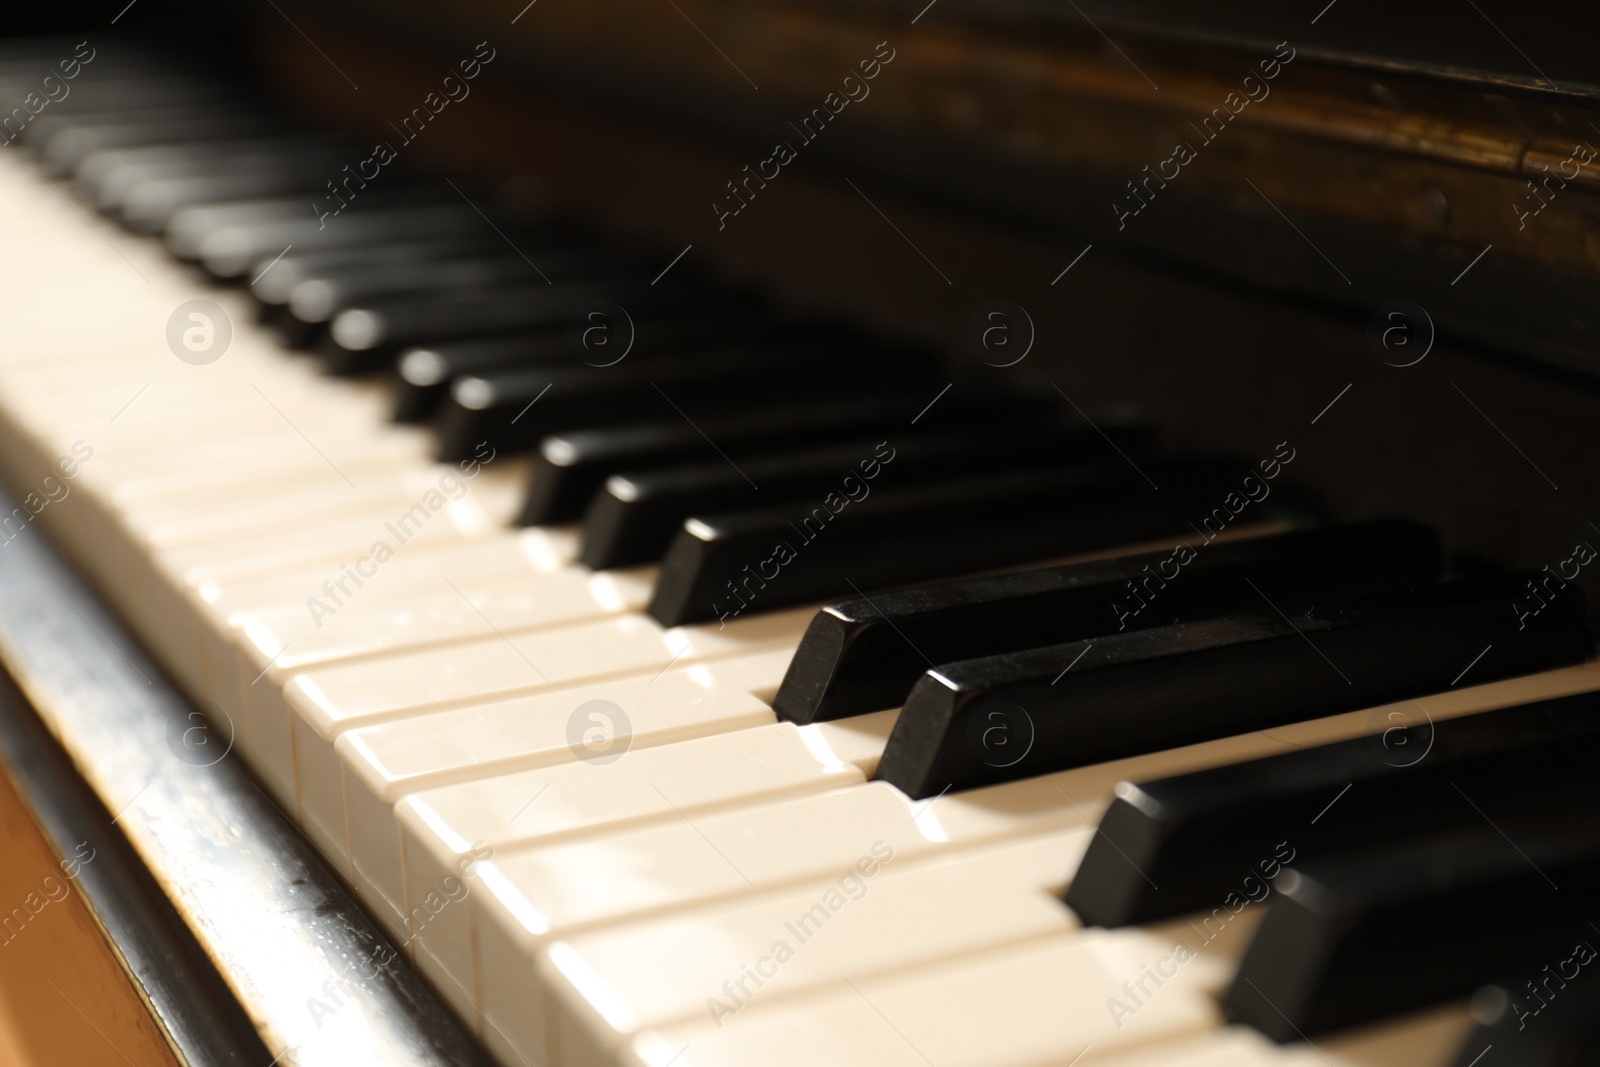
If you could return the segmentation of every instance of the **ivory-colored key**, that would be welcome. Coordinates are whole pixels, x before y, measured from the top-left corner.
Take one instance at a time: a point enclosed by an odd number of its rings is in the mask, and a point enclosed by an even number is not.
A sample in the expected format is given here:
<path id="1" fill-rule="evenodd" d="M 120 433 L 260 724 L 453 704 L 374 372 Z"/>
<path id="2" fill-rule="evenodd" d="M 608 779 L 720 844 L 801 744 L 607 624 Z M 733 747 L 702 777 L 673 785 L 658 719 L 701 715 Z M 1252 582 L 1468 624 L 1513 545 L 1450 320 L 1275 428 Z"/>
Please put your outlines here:
<path id="1" fill-rule="evenodd" d="M 791 652 L 810 610 L 751 617 L 722 627 L 712 624 L 666 629 L 644 615 L 621 615 L 555 629 L 510 633 L 392 656 L 383 656 L 299 673 L 294 649 L 283 655 L 246 629 L 247 647 L 262 665 L 277 654 L 280 662 L 267 668 L 264 682 L 290 676 L 281 691 L 261 686 L 249 687 L 242 711 L 269 747 L 265 759 L 273 764 L 274 784 L 292 788 L 297 780 L 307 786 L 295 803 L 306 823 L 342 835 L 344 803 L 338 792 L 341 764 L 333 746 L 343 732 L 455 704 L 488 704 L 507 697 L 632 676 L 650 679 L 676 665 L 682 667 L 777 648 Z M 543 722 L 539 748 L 552 753 L 567 752 L 563 726 L 552 730 Z M 680 731 L 678 737 L 710 732 L 712 728 Z M 331 790 L 324 803 L 320 789 Z M 782 673 L 768 683 L 775 687 Z"/>
<path id="2" fill-rule="evenodd" d="M 1223 1022 L 1213 997 L 1231 975 L 1246 940 L 1248 923 L 1242 922 L 1207 945 L 1183 925 L 1074 933 L 950 960 L 912 973 L 853 981 L 806 998 L 765 1008 L 757 996 L 731 1018 L 711 1018 L 641 1034 L 623 1062 L 633 1067 L 816 1067 L 928 1067 L 1054 1067 L 1075 1062 L 1097 1064 L 1112 1054 L 1212 1032 Z M 563 1059 L 512 1059 L 548 1067 L 612 1067 L 619 1062 L 563 1033 Z M 573 985 L 591 984 L 593 999 L 626 1022 L 626 1005 L 608 1000 L 603 982 L 584 972 L 579 960 L 552 950 L 551 965 L 570 970 Z M 492 1030 L 485 1039 L 496 1052 L 504 1045 Z M 1142 980 L 1149 995 L 1129 994 L 1129 987 Z M 1113 1007 L 1136 999 L 1139 1006 L 1125 1013 Z"/>
<path id="3" fill-rule="evenodd" d="M 549 724 L 543 749 L 536 741 L 542 720 L 527 712 L 550 706 L 558 723 L 572 710 L 543 696 L 532 701 L 464 708 L 349 732 L 336 746 L 342 763 L 349 838 L 361 881 L 391 878 L 389 805 L 403 793 L 393 817 L 400 821 L 408 876 L 407 900 L 439 882 L 474 842 L 482 842 L 502 854 L 545 842 L 545 832 L 565 840 L 611 826 L 614 820 L 660 816 L 661 796 L 641 795 L 637 777 L 654 771 L 633 764 L 645 754 L 632 752 L 613 763 L 506 774 L 524 759 L 566 758 L 558 730 Z M 1383 730 L 1397 713 L 1414 723 L 1422 712 L 1439 719 L 1556 695 L 1600 688 L 1600 665 L 1593 664 L 1436 695 L 1417 702 L 1353 713 L 1051 775 L 1061 803 L 1073 804 L 1082 820 L 1098 820 L 1118 780 L 1142 780 L 1277 754 L 1286 748 L 1322 744 Z M 813 747 L 822 739 L 777 723 L 651 751 L 661 763 L 677 758 L 709 777 L 716 774 L 696 754 L 716 752 L 716 762 L 736 766 L 768 759 L 781 742 L 798 760 L 800 743 Z M 826 734 L 828 748 L 870 772 L 882 750 L 883 730 L 895 713 L 889 712 L 820 725 L 844 732 Z M 560 805 L 547 832 L 534 804 L 516 820 L 508 821 L 545 782 L 544 774 L 558 771 L 593 780 L 593 802 L 576 793 Z M 457 958 L 469 949 L 465 935 L 447 918 L 421 940 L 457 974 Z M 741 778 L 734 776 L 718 789 L 718 806 L 730 808 L 765 801 L 760 792 L 740 800 Z M 631 717 L 635 704 L 623 698 L 619 703 Z M 741 710 L 746 694 L 732 692 Z M 775 666 L 787 653 L 771 653 Z M 605 685 L 582 691 L 601 695 Z"/>
<path id="4" fill-rule="evenodd" d="M 603 758 L 620 733 L 625 739 L 627 757 L 641 756 L 646 748 L 720 732 L 739 731 L 774 722 L 770 705 L 754 691 L 775 684 L 790 653 L 781 649 L 546 691 L 465 709 L 453 716 L 460 728 L 438 743 L 451 747 L 450 763 L 467 762 L 478 756 L 493 768 L 504 770 L 578 763 L 582 757 Z M 306 825 L 323 824 L 332 839 L 329 850 L 350 858 L 350 878 L 359 887 L 371 887 L 395 916 L 408 906 L 394 805 L 409 778 L 404 767 L 394 767 L 389 780 L 345 781 L 339 751 L 362 740 L 344 735 L 326 749 L 326 761 L 306 759 L 310 738 L 296 754 L 303 759 L 302 796 Z M 583 765 L 605 781 L 627 782 L 632 776 L 618 761 Z M 303 720 L 297 722 L 297 739 L 309 733 Z M 618 784 L 617 800 L 625 803 L 625 786 Z M 430 784 L 448 783 L 442 776 Z M 749 780 L 736 774 L 732 782 Z M 412 759 L 428 758 L 419 751 Z"/>
<path id="5" fill-rule="evenodd" d="M 897 712 L 880 712 L 850 720 L 799 727 L 789 723 L 773 723 L 654 747 L 628 748 L 581 754 L 601 761 L 586 759 L 429 790 L 406 797 L 397 807 L 401 841 L 391 855 L 388 805 L 370 793 L 348 806 L 357 885 L 369 882 L 390 896 L 398 862 L 404 864 L 404 913 L 414 919 L 413 908 L 475 860 L 616 829 L 700 814 L 864 782 L 874 768 Z M 464 907 L 407 926 L 419 967 L 439 985 L 472 986 L 471 927 Z M 767 675 L 767 664 L 723 662 L 688 670 L 693 682 L 732 683 L 738 667 L 755 667 L 756 678 Z M 600 721 L 578 719 L 579 727 L 602 726 Z"/>
<path id="6" fill-rule="evenodd" d="M 912 802 L 892 786 L 878 782 L 739 809 L 689 816 L 501 856 L 477 864 L 478 883 L 465 898 L 474 926 L 479 966 L 476 985 L 487 1020 L 503 1028 L 502 1020 L 527 1009 L 526 961 L 553 942 L 605 927 L 834 877 L 869 854 L 887 865 L 901 865 L 1033 834 L 1084 826 L 1086 821 L 1045 776 L 941 798 L 935 803 Z"/>
<path id="7" fill-rule="evenodd" d="M 371 604 L 394 602 L 422 589 L 436 588 L 444 575 L 465 591 L 498 579 L 553 573 L 571 567 L 577 539 L 569 529 L 532 528 L 493 532 L 481 538 L 409 546 L 407 551 L 390 553 L 371 546 L 335 562 L 322 561 L 275 573 L 227 581 L 205 580 L 188 589 L 190 610 L 201 619 L 198 631 L 202 693 L 214 701 L 236 700 L 241 682 L 238 676 L 241 620 L 254 610 L 297 604 L 311 616 L 313 597 L 339 611 L 352 603 Z"/>
<path id="8" fill-rule="evenodd" d="M 769 1004 L 846 981 L 910 971 L 963 954 L 1072 932 L 1079 924 L 1059 897 L 1094 831 L 1087 826 L 990 848 L 966 851 L 950 859 L 896 872 L 868 854 L 830 882 L 652 922 L 629 925 L 559 943 L 538 960 L 536 982 L 527 982 L 526 1012 L 497 1024 L 522 1027 L 517 1044 L 526 1049 L 558 1044 L 551 1062 L 566 1063 L 578 1058 L 560 1044 L 572 1035 L 583 1034 L 582 1047 L 603 1049 L 612 1063 L 640 1031 L 702 1021 L 709 1011 L 718 1021 L 736 1016 L 741 1004 Z M 575 972 L 587 977 L 582 988 L 568 978 Z M 552 965 L 551 955 L 565 959 L 565 968 Z"/>

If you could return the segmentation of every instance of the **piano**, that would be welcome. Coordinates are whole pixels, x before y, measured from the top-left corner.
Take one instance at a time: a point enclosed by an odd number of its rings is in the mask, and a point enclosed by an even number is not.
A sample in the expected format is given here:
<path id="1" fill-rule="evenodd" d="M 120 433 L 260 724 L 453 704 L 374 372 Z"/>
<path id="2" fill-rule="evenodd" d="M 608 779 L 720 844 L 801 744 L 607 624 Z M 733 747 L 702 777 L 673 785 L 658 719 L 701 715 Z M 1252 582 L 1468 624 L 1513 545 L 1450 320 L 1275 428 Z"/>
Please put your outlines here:
<path id="1" fill-rule="evenodd" d="M 505 1067 L 1481 1067 L 1591 1063 L 1600 995 L 1600 816 L 1588 787 L 1600 748 L 1600 682 L 1592 626 L 1598 483 L 1581 443 L 1594 418 L 1600 82 L 1584 49 L 1595 15 L 1574 4 L 1379 4 L 966 3 L 479 0 L 454 6 L 327 0 L 233 11 L 137 0 L 117 11 L 23 15 L 0 45 L 0 664 L 0 849 L 0 1057 L 23 1064 L 499 1064 Z"/>

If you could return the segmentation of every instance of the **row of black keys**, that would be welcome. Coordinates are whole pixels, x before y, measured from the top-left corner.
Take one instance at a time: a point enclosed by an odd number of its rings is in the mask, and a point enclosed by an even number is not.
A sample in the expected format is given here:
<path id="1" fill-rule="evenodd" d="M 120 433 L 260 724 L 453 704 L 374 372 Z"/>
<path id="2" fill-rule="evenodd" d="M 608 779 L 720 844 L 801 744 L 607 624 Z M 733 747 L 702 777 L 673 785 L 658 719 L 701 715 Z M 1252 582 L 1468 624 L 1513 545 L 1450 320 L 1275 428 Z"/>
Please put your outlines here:
<path id="1" fill-rule="evenodd" d="M 791 507 L 696 521 L 697 535 L 678 536 L 685 519 L 738 503 L 753 481 L 795 499 L 871 455 L 863 431 L 913 416 L 911 405 L 856 388 L 840 403 L 822 369 L 849 366 L 857 383 L 934 385 L 930 363 L 831 326 L 764 313 L 752 294 L 682 272 L 676 285 L 646 293 L 643 251 L 599 244 L 567 225 L 516 228 L 515 260 L 442 195 L 420 187 L 367 197 L 330 239 L 283 205 L 227 206 L 226 200 L 290 192 L 339 153 L 335 143 L 284 136 L 272 120 L 214 105 L 198 114 L 179 97 L 152 116 L 147 73 L 104 92 L 105 109 L 33 131 L 48 167 L 70 171 L 139 230 L 166 230 L 176 250 L 234 277 L 296 238 L 314 251 L 280 257 L 256 283 L 276 321 L 343 371 L 377 369 L 398 355 L 399 415 L 414 419 L 438 412 L 447 456 L 484 434 L 503 448 L 542 444 L 525 521 L 566 521 L 587 510 L 585 562 L 606 567 L 668 557 L 655 614 L 679 623 L 719 597 L 760 610 L 836 593 L 842 577 L 873 588 L 1170 533 L 1182 505 L 1214 499 L 1239 472 L 1226 464 L 1150 465 L 1160 479 L 1187 490 L 1157 507 L 1145 484 L 1092 458 L 1090 435 L 1063 428 L 1037 396 L 979 395 L 945 400 L 943 421 L 901 433 L 891 461 L 900 491 L 860 502 L 776 592 L 747 566 L 800 514 Z M 1576 660 L 1588 649 L 1575 590 L 1513 633 L 1524 579 L 1493 579 L 1393 593 L 1436 580 L 1440 561 L 1431 535 L 1402 523 L 1374 525 L 1199 547 L 1177 570 L 1170 552 L 866 596 L 831 606 L 814 620 L 776 700 L 781 716 L 801 723 L 906 703 L 879 775 L 919 796 L 1145 752 L 1440 690 L 1483 638 L 1474 681 Z M 1483 757 L 1522 730 L 1524 772 L 1550 747 L 1570 761 L 1593 707 L 1581 702 L 1468 720 L 1426 769 L 1400 776 L 1360 744 L 1219 771 L 1124 793 L 1110 812 L 1068 900 L 1090 922 L 1131 922 L 1190 911 L 1223 899 L 1233 878 L 1333 776 L 1380 799 L 1349 803 L 1316 844 L 1323 859 L 1374 847 L 1373 814 L 1395 797 L 1426 797 L 1428 825 L 1453 829 L 1420 862 L 1451 867 L 1453 889 L 1529 873 L 1484 862 L 1482 843 L 1427 787 L 1451 767 L 1507 777 Z M 1396 920 L 1382 909 L 1418 896 L 1416 865 L 1389 862 L 1321 875 L 1296 870 L 1280 884 L 1272 937 L 1259 938 L 1230 1000 L 1235 1012 L 1278 1036 L 1339 1026 L 1405 1005 L 1369 978 Z M 602 297 L 631 300 L 656 341 L 622 374 L 568 365 L 575 353 L 561 321 L 574 302 Z M 748 413 L 711 422 L 710 438 L 734 448 L 744 463 L 684 464 L 705 450 L 704 427 L 647 422 L 645 382 L 716 384 L 718 399 Z M 1439 952 L 1436 987 L 1412 982 L 1414 1004 L 1457 993 L 1472 969 Z M 92 148 L 152 143 L 120 170 L 78 166 Z M 772 373 L 800 370 L 801 399 L 766 400 Z M 1553 864 L 1583 855 L 1584 836 L 1564 833 L 1545 846 Z M 1144 457 L 1143 435 L 1121 427 L 1118 447 Z M 526 278 L 529 250 L 543 260 L 542 291 Z M 548 391 L 547 417 L 515 426 Z M 995 484 L 982 470 L 1038 470 Z M 142 168 L 144 183 L 128 196 L 129 167 Z M 177 211 L 193 201 L 224 201 L 208 211 Z M 1374 593 L 1366 602 L 1306 608 Z M 1225 474 L 1200 492 L 1196 477 Z"/>

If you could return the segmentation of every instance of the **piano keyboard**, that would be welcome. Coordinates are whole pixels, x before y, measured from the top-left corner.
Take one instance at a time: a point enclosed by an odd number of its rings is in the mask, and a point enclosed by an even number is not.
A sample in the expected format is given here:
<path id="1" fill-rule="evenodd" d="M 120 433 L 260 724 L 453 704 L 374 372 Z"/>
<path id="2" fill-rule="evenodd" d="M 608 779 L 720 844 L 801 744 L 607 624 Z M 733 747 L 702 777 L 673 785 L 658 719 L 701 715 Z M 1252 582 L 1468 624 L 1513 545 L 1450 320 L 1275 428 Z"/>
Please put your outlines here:
<path id="1" fill-rule="evenodd" d="M 424 176 L 385 172 L 368 190 L 340 175 L 347 148 L 128 45 L 100 45 L 70 96 L 24 126 L 0 161 L 6 344 L 0 406 L 4 475 L 25 506 L 4 521 L 7 541 L 38 519 L 98 585 L 425 977 L 501 1062 L 549 1067 L 1207 1065 L 1372 1067 L 1507 1061 L 1473 1034 L 1472 990 L 1500 982 L 1500 1016 L 1473 1002 L 1488 1034 L 1544 963 L 1549 934 L 1582 941 L 1583 924 L 1542 897 L 1532 853 L 1579 884 L 1596 869 L 1592 820 L 1548 828 L 1534 800 L 1580 803 L 1539 772 L 1592 740 L 1597 689 L 1580 593 L 1511 574 L 1445 582 L 1433 534 L 1406 522 L 1309 527 L 1306 508 L 1245 509 L 1294 455 L 1268 441 L 1260 461 L 1163 454 L 1146 426 L 1085 423 L 1031 389 L 945 383 L 939 361 L 919 348 L 777 307 L 762 292 L 565 220 L 515 218 Z M 1459 903 L 1503 885 L 1546 916 L 1532 939 L 1430 963 L 1408 957 L 1406 906 L 1457 920 L 1420 924 L 1419 946 L 1475 936 Z M 0 92 L 19 100 L 51 53 L 41 44 L 0 55 Z M 1381 878 L 1360 864 L 1425 848 L 1445 884 L 1395 857 Z M 1191 525 L 1220 509 L 1249 518 L 1220 537 Z M 312 205 L 344 189 L 350 210 L 316 225 Z M 1479 765 L 1514 742 L 1524 756 L 1503 773 Z"/>

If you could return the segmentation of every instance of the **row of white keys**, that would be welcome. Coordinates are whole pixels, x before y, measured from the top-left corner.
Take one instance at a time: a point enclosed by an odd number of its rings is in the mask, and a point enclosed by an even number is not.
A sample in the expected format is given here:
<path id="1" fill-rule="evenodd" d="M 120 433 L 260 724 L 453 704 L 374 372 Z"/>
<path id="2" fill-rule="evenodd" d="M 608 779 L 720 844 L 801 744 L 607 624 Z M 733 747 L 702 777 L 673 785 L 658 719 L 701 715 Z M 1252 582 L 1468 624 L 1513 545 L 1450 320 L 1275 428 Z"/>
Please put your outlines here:
<path id="1" fill-rule="evenodd" d="M 408 908 L 395 804 L 408 792 L 461 780 L 580 761 L 594 750 L 582 742 L 587 731 L 626 735 L 627 752 L 612 765 L 584 764 L 587 769 L 616 769 L 604 781 L 631 780 L 631 762 L 654 765 L 645 749 L 724 732 L 744 732 L 776 722 L 767 694 L 778 684 L 793 652 L 790 646 L 761 650 L 685 665 L 686 653 L 673 666 L 668 653 L 656 670 L 393 721 L 360 731 L 364 738 L 353 738 L 349 718 L 333 716 L 330 705 L 295 718 L 294 751 L 301 770 L 301 819 L 311 833 L 321 827 L 338 838 L 323 845 L 330 855 L 346 859 L 349 875 L 358 887 L 372 887 L 390 907 L 385 919 L 397 925 Z M 699 775 L 726 773 L 726 767 L 689 761 Z M 589 805 L 619 802 L 625 794 L 619 791 L 607 798 L 591 798 Z M 371 772 L 359 780 L 349 772 L 352 763 Z M 818 762 L 810 751 L 798 755 L 802 765 Z M 535 634 L 512 639 L 523 645 L 545 635 Z M 377 741 L 382 752 L 376 758 L 366 743 Z M 444 650 L 421 654 L 447 660 Z M 752 758 L 763 763 L 768 758 L 757 749 Z M 303 675 L 290 692 L 302 692 Z M 590 740 L 600 745 L 605 738 L 590 734 Z"/>
<path id="2" fill-rule="evenodd" d="M 730 900 L 795 874 L 808 861 L 813 880 L 842 869 L 867 850 L 859 838 L 878 830 L 903 859 L 955 850 L 968 857 L 972 847 L 1053 826 L 1085 826 L 1100 816 L 1115 781 L 1163 776 L 1358 736 L 1387 724 L 1390 711 L 1415 711 L 1399 705 L 1283 727 L 1270 735 L 1254 734 L 939 798 L 931 804 L 914 804 L 882 783 L 786 802 L 600 836 L 530 851 L 511 842 L 475 869 L 480 881 L 463 899 L 475 927 L 475 981 L 485 1040 L 526 1027 L 530 1002 L 575 1001 L 592 994 L 605 1001 L 587 1015 L 591 1023 L 628 1001 L 605 984 L 571 985 L 567 974 L 609 973 L 606 966 L 584 960 L 582 932 L 688 907 L 703 907 L 710 898 Z M 1436 719 L 1600 687 L 1600 666 L 1589 665 L 1437 695 L 1416 703 Z M 542 978 L 558 985 L 546 989 L 526 970 L 526 959 L 562 937 L 569 941 L 566 969 L 544 966 Z M 408 853 L 440 827 L 437 806 L 432 821 L 406 817 Z M 458 817 L 455 834 L 490 824 Z M 548 1038 L 544 1034 L 518 1043 L 525 1050 Z M 541 1060 L 545 1067 L 567 1067 L 566 1060 Z M 657 960 L 654 966 L 671 968 L 676 961 Z M 652 965 L 642 956 L 638 965 L 647 973 Z M 912 829 L 936 840 L 915 840 Z"/>
<path id="3" fill-rule="evenodd" d="M 1074 932 L 1079 923 L 1058 898 L 1094 831 L 1083 827 L 963 853 L 940 861 L 902 868 L 888 851 L 868 852 L 824 885 L 753 896 L 722 907 L 696 910 L 659 921 L 630 924 L 554 944 L 538 963 L 548 996 L 526 998 L 524 1013 L 514 1018 L 521 1031 L 498 1036 L 513 1040 L 532 1059 L 565 1064 L 616 1059 L 639 1032 L 701 1021 L 726 1024 L 753 1004 L 765 1006 L 848 981 L 907 972 L 947 958 Z"/>
<path id="4" fill-rule="evenodd" d="M 475 860 L 629 828 L 864 783 L 872 773 L 897 712 L 881 712 L 839 722 L 797 727 L 789 722 L 758 726 L 655 747 L 629 748 L 611 759 L 571 761 L 412 794 L 398 805 L 401 841 L 393 835 L 389 802 L 369 793 L 350 793 L 351 840 L 356 880 L 375 883 L 386 896 L 405 901 L 407 942 L 421 968 L 442 988 L 465 991 L 476 986 L 472 932 L 477 904 L 469 900 L 451 908 L 434 908 L 440 887 L 451 887 L 475 871 Z M 739 692 L 728 684 L 730 663 L 720 663 L 699 674 L 724 675 L 716 687 L 675 694 L 669 712 L 699 729 L 694 715 L 709 721 L 704 700 Z M 730 715 L 770 722 L 771 712 L 752 695 L 725 708 Z M 469 828 L 475 837 L 462 839 L 452 828 Z M 758 674 L 762 664 L 737 665 Z"/>

